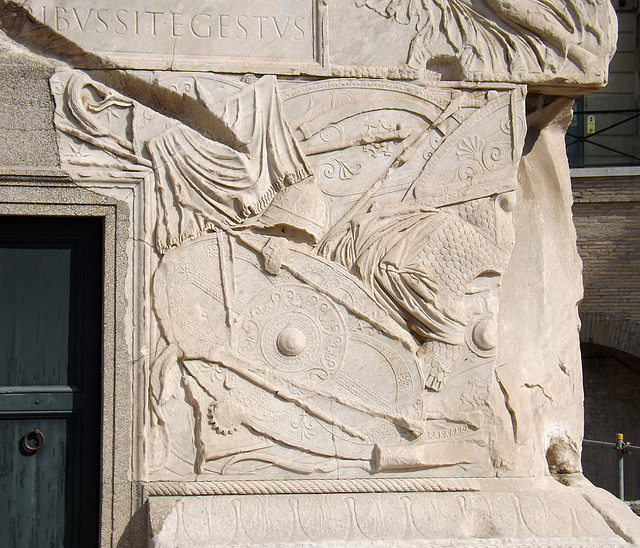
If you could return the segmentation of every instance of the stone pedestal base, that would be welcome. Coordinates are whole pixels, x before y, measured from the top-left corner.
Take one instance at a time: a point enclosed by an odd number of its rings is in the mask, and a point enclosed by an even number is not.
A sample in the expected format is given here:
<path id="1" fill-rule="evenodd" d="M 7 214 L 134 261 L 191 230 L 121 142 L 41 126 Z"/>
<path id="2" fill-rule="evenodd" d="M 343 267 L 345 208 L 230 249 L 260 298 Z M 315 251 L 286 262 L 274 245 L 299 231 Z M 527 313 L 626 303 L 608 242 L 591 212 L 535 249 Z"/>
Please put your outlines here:
<path id="1" fill-rule="evenodd" d="M 150 483 L 147 487 L 154 547 L 285 545 L 362 546 L 546 546 L 561 547 L 596 546 L 617 546 L 640 542 L 640 522 L 626 505 L 608 493 L 594 487 L 580 476 L 566 478 L 567 487 L 551 478 L 525 479 L 421 480 L 406 483 L 402 492 L 401 482 L 380 480 L 339 480 L 347 492 L 335 493 L 335 485 L 328 485 L 330 493 L 322 493 L 324 481 L 302 480 L 295 482 L 203 482 L 176 484 Z M 394 492 L 377 492 L 385 488 L 399 488 Z M 215 494 L 234 491 L 255 494 Z M 176 496 L 179 489 L 184 496 Z"/>

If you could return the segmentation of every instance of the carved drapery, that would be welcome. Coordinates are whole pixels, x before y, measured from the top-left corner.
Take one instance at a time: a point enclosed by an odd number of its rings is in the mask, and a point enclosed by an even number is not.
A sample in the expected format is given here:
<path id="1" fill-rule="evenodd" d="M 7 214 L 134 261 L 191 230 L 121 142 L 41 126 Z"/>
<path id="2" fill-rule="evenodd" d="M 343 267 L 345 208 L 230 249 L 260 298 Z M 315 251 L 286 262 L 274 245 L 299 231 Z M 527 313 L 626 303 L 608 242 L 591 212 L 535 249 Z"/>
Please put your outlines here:
<path id="1" fill-rule="evenodd" d="M 401 24 L 413 24 L 417 32 L 412 40 L 407 60 L 408 65 L 415 69 L 430 68 L 441 71 L 439 65 L 453 63 L 447 77 L 461 77 L 472 75 L 474 79 L 489 81 L 520 80 L 525 73 L 530 78 L 537 74 L 557 75 L 561 80 L 577 76 L 586 81 L 601 81 L 607 64 L 601 65 L 601 59 L 610 59 L 615 51 L 617 27 L 617 19 L 609 0 L 484 0 L 477 2 L 461 0 L 356 0 L 357 6 L 365 6 Z"/>
<path id="2" fill-rule="evenodd" d="M 237 143 L 235 148 L 207 138 L 184 126 L 177 126 L 148 141 L 147 145 L 155 171 L 160 199 L 156 228 L 156 246 L 165 251 L 185 240 L 222 224 L 237 224 L 245 218 L 262 212 L 278 190 L 310 176 L 311 172 L 290 133 L 282 114 L 274 77 L 264 77 L 255 84 L 214 105 L 206 94 L 209 109 L 218 116 L 233 134 Z M 201 88 L 203 95 L 208 93 L 205 88 Z"/>

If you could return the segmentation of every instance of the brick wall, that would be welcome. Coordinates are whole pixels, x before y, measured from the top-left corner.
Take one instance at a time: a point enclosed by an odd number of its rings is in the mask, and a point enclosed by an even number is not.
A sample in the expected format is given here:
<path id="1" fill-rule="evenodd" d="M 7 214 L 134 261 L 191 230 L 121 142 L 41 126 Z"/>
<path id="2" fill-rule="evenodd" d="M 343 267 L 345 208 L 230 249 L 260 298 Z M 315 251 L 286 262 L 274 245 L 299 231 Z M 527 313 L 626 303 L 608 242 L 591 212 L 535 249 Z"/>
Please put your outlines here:
<path id="1" fill-rule="evenodd" d="M 583 261 L 584 299 L 580 308 L 581 312 L 603 313 L 622 317 L 629 320 L 640 321 L 640 177 L 573 178 L 574 200 L 573 211 L 577 234 L 578 250 Z"/>
<path id="2" fill-rule="evenodd" d="M 602 177 L 574 177 L 572 181 L 574 197 L 573 215 L 576 228 L 578 249 L 583 262 L 584 297 L 579 310 L 583 319 L 582 345 L 585 404 L 585 439 L 614 442 L 616 433 L 621 432 L 632 445 L 640 445 L 640 351 L 639 330 L 640 324 L 640 176 L 614 176 L 605 172 Z M 585 475 L 594 483 L 618 496 L 618 456 L 614 449 L 585 446 L 583 448 L 583 467 Z M 625 456 L 625 499 L 640 499 L 640 451 Z"/>

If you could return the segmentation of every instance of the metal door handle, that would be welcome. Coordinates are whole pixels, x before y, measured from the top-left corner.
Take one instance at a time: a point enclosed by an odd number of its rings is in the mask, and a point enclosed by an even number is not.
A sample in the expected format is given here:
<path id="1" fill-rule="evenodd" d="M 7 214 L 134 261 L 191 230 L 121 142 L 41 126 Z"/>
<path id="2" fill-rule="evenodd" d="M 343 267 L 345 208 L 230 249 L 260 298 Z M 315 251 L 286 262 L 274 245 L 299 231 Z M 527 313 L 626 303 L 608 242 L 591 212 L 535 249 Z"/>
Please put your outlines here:
<path id="1" fill-rule="evenodd" d="M 38 429 L 34 429 L 25 434 L 22 438 L 20 443 L 23 450 L 28 454 L 33 454 L 40 450 L 44 445 L 45 441 L 45 437 Z"/>

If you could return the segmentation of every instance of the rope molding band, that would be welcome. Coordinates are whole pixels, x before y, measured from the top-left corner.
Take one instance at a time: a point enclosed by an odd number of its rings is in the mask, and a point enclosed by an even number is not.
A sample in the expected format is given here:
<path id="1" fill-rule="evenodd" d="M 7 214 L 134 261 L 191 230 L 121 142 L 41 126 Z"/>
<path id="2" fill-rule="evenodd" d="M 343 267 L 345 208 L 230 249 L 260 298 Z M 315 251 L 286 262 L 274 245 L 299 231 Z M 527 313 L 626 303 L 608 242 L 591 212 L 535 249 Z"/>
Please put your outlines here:
<path id="1" fill-rule="evenodd" d="M 374 479 L 323 479 L 319 480 L 303 479 L 279 480 L 241 480 L 235 481 L 223 480 L 187 482 L 150 482 L 143 484 L 147 496 L 194 496 L 217 495 L 259 495 L 300 494 L 324 494 L 405 492 L 409 493 L 424 492 L 473 492 L 481 490 L 467 480 L 450 480 L 442 481 L 424 478 L 378 478 Z"/>

